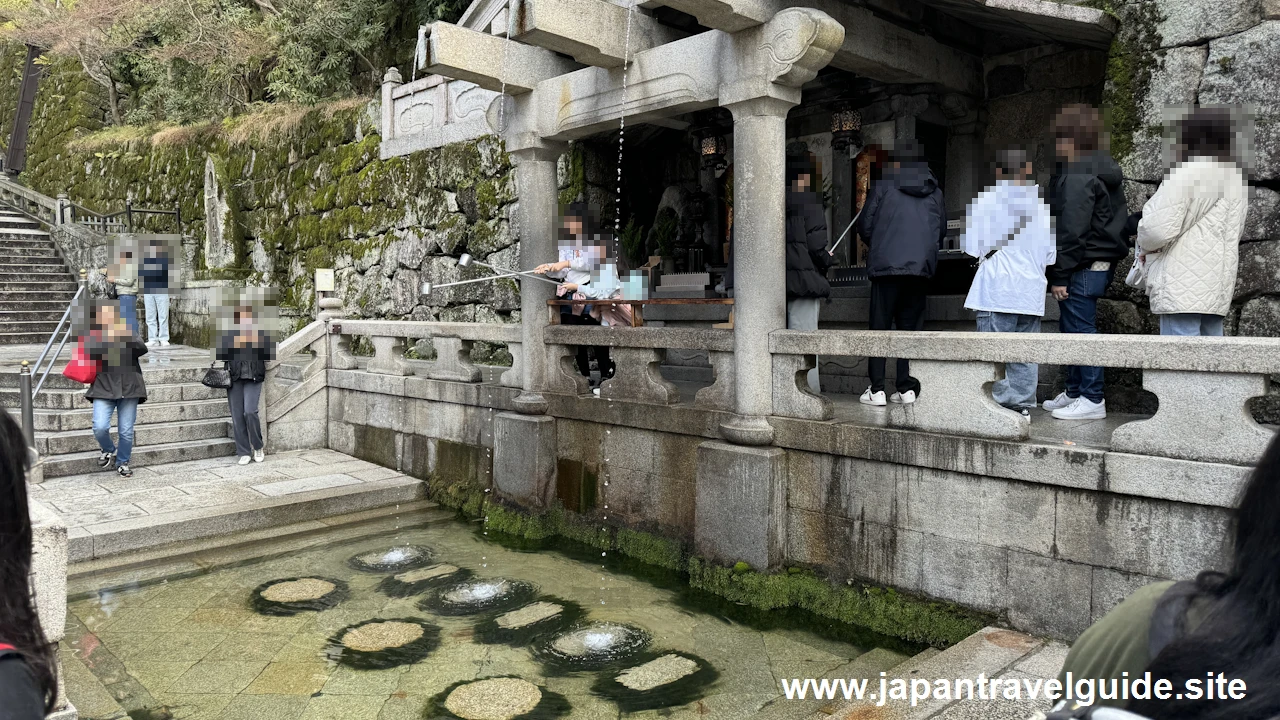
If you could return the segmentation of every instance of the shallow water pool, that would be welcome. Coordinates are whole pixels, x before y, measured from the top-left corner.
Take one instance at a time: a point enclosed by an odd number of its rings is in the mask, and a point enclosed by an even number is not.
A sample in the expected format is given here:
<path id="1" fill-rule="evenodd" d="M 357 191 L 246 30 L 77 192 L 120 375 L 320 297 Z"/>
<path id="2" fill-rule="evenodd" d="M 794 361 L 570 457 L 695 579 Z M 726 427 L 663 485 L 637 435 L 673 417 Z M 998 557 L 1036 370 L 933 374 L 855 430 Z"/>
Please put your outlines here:
<path id="1" fill-rule="evenodd" d="M 920 648 L 796 613 L 759 613 L 690 591 L 677 576 L 630 565 L 596 551 L 566 546 L 514 547 L 444 513 L 426 513 L 345 526 L 317 535 L 295 537 L 73 578 L 66 641 L 93 675 L 134 718 L 235 718 L 277 720 L 393 720 L 413 718 L 803 718 L 819 706 L 780 698 L 779 679 L 876 673 L 904 660 Z"/>

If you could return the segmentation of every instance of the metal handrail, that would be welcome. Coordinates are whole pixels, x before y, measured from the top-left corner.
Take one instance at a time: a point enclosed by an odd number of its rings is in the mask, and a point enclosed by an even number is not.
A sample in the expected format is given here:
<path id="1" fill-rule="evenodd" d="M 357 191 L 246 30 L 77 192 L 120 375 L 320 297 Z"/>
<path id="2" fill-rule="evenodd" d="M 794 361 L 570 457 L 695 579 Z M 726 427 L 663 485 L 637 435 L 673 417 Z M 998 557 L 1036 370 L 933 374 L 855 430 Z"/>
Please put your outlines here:
<path id="1" fill-rule="evenodd" d="M 22 373 L 28 377 L 24 386 L 20 388 L 21 394 L 23 431 L 31 442 L 34 437 L 33 414 L 34 402 L 58 358 L 68 342 L 75 324 L 70 318 L 71 313 L 79 300 L 88 294 L 87 269 L 81 268 L 77 290 L 43 349 L 33 368 L 29 368 L 27 362 L 23 361 Z M 60 332 L 63 336 L 56 350 L 50 357 L 49 352 Z M 30 389 L 30 377 L 38 373 L 40 377 L 34 389 Z M 63 333 L 64 323 L 67 329 Z M 48 358 L 47 366 L 44 362 Z"/>

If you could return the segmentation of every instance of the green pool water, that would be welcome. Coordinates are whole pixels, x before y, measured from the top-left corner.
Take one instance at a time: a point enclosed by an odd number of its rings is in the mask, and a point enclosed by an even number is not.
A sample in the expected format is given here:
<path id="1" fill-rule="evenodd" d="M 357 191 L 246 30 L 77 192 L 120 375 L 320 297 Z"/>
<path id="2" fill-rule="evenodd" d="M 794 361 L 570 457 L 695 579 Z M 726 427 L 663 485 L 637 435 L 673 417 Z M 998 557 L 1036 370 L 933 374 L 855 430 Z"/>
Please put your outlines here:
<path id="1" fill-rule="evenodd" d="M 514 546 L 483 530 L 483 524 L 432 512 L 384 519 L 310 535 L 220 550 L 73 578 L 66 647 L 131 717 L 278 720 L 394 720 L 429 717 L 497 717 L 504 711 L 526 718 L 804 718 L 819 706 L 781 699 L 779 678 L 875 676 L 921 649 L 798 613 L 760 613 L 690 591 L 680 578 L 574 546 Z M 353 564 L 353 556 L 380 558 L 388 548 L 407 548 L 390 555 L 409 564 L 388 569 Z M 69 673 L 71 698 L 77 698 L 77 673 Z"/>

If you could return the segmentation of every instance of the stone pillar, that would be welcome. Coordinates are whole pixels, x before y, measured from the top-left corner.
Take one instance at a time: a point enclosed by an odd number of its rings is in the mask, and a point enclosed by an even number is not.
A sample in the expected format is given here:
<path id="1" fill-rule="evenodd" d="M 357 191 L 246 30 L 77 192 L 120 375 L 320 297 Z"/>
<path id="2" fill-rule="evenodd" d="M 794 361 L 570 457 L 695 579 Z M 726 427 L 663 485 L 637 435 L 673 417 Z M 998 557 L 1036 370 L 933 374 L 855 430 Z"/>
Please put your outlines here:
<path id="1" fill-rule="evenodd" d="M 557 145 L 539 144 L 510 152 L 516 167 L 516 181 L 519 200 L 517 222 L 519 230 L 520 270 L 532 270 L 540 264 L 557 261 L 556 231 L 558 190 L 556 164 L 562 148 Z M 546 302 L 554 296 L 554 285 L 531 280 L 521 282 L 522 346 L 524 350 L 524 373 L 521 393 L 514 401 L 516 411 L 528 415 L 540 415 L 546 413 L 547 403 L 543 393 L 547 380 L 547 355 L 542 332 L 548 323 L 549 314 Z"/>
<path id="2" fill-rule="evenodd" d="M 769 445 L 774 431 L 766 419 L 772 412 L 772 359 L 768 345 L 769 332 L 785 328 L 785 116 L 794 103 L 773 97 L 760 97 L 729 104 L 734 120 L 734 221 L 735 323 L 734 334 L 736 415 L 721 426 L 722 435 L 731 442 L 747 445 Z"/>
<path id="3" fill-rule="evenodd" d="M 830 231 L 833 244 L 854 218 L 854 200 L 856 196 L 856 173 L 852 159 L 859 149 L 848 138 L 833 138 L 831 178 L 833 194 L 833 222 Z M 836 259 L 839 264 L 845 266 L 852 265 L 855 258 L 856 239 L 852 229 L 836 250 Z"/>
<path id="4" fill-rule="evenodd" d="M 395 138 L 393 91 L 402 84 L 402 77 L 397 67 L 391 67 L 386 70 L 383 78 L 381 90 L 382 99 L 381 104 L 381 129 L 383 141 Z"/>
<path id="5" fill-rule="evenodd" d="M 499 497 L 513 502 L 525 509 L 537 512 L 548 509 L 555 499 L 557 459 L 557 447 L 555 419 L 545 415 L 530 416 L 513 413 L 497 413 L 494 422 L 493 482 L 495 491 Z"/>
<path id="6" fill-rule="evenodd" d="M 987 182 L 995 178 L 989 176 L 983 143 L 985 125 L 983 113 L 976 109 L 973 101 L 965 96 L 951 93 L 942 99 L 942 109 L 949 122 L 945 181 L 946 187 L 945 200 L 948 213 L 963 213 Z"/>

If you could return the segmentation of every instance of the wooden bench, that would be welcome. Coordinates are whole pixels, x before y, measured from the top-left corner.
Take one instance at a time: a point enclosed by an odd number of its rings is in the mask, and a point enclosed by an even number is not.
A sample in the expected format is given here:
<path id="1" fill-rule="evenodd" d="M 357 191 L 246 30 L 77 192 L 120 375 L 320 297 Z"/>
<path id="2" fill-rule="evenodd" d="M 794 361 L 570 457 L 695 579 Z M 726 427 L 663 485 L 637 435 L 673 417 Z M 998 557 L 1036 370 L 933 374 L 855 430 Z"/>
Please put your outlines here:
<path id="1" fill-rule="evenodd" d="M 735 301 L 731 298 L 664 298 L 662 299 L 632 300 L 615 299 L 603 300 L 574 300 L 552 299 L 547 301 L 551 317 L 549 321 L 553 324 L 559 324 L 561 312 L 559 308 L 563 306 L 584 305 L 601 305 L 605 304 L 616 305 L 623 304 L 632 306 L 632 327 L 638 327 L 643 325 L 642 307 L 646 305 L 733 305 Z"/>

